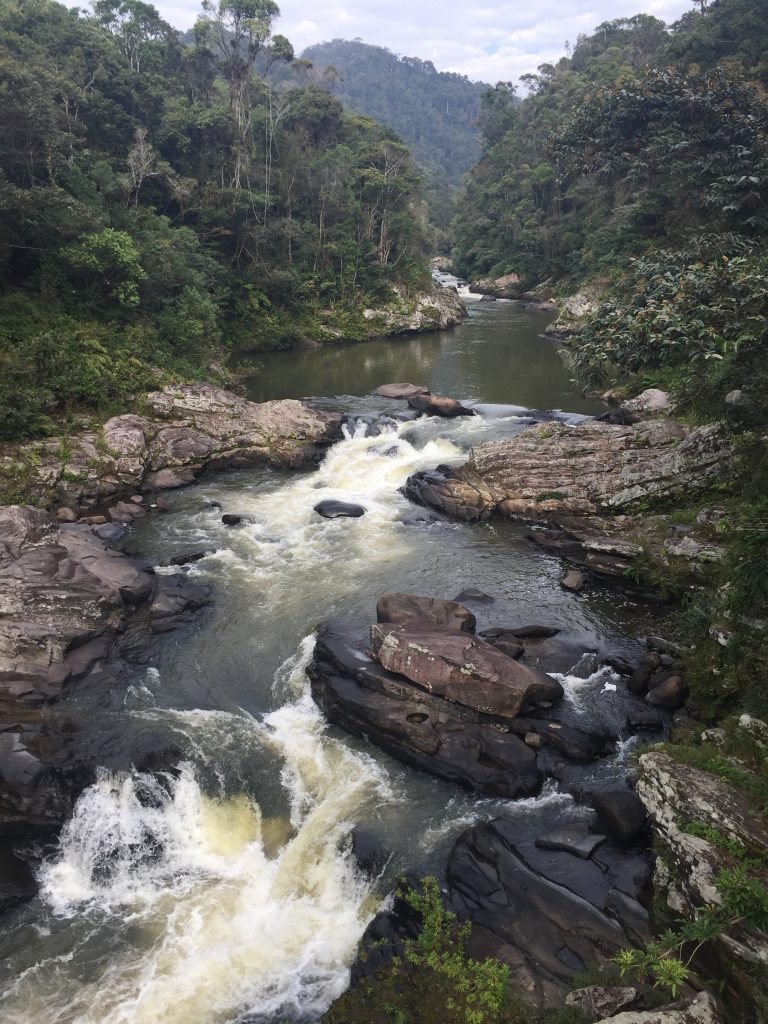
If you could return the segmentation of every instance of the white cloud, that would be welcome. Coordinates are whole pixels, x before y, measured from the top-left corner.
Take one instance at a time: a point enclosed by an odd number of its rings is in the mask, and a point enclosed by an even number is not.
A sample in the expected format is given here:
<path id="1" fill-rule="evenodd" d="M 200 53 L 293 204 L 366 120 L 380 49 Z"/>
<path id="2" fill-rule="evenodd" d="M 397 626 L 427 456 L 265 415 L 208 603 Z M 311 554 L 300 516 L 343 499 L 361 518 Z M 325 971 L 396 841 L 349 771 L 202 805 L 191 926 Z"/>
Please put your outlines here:
<path id="1" fill-rule="evenodd" d="M 431 60 L 438 69 L 456 71 L 482 81 L 515 80 L 522 74 L 534 71 L 540 63 L 553 63 L 563 55 L 566 41 L 574 43 L 579 34 L 588 34 L 602 21 L 648 12 L 670 23 L 690 8 L 690 0 L 593 0 L 579 8 L 566 0 L 542 0 L 529 6 L 505 2 L 492 6 L 447 0 L 331 0 L 278 0 L 282 13 L 276 28 L 290 39 L 297 53 L 310 44 L 337 38 L 361 38 L 368 43 L 384 46 L 399 54 Z M 167 21 L 181 29 L 192 27 L 200 10 L 198 0 L 156 0 L 155 5 Z M 64 0 L 70 6 L 84 6 L 83 0 Z"/>

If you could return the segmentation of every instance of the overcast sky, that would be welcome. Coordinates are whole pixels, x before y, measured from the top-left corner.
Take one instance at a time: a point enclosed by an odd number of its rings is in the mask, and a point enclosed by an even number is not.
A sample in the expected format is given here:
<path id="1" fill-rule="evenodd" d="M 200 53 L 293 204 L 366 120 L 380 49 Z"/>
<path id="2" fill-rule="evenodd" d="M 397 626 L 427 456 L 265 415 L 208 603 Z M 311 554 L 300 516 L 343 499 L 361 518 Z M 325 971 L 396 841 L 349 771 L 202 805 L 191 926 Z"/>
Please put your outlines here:
<path id="1" fill-rule="evenodd" d="M 556 61 L 563 54 L 566 41 L 574 43 L 579 34 L 589 33 L 603 21 L 644 12 L 670 22 L 692 7 L 691 0 L 584 0 L 574 3 L 567 0 L 533 0 L 526 3 L 477 3 L 455 0 L 278 0 L 282 14 L 274 29 L 291 39 L 297 54 L 307 45 L 336 38 L 361 38 L 364 42 L 384 46 L 396 53 L 431 60 L 439 70 L 459 71 L 472 79 L 493 83 L 499 80 L 516 80 L 521 74 L 534 71 L 540 63 Z M 164 18 L 179 29 L 191 28 L 201 7 L 198 0 L 153 0 Z M 69 6 L 87 6 L 86 0 L 65 0 Z"/>

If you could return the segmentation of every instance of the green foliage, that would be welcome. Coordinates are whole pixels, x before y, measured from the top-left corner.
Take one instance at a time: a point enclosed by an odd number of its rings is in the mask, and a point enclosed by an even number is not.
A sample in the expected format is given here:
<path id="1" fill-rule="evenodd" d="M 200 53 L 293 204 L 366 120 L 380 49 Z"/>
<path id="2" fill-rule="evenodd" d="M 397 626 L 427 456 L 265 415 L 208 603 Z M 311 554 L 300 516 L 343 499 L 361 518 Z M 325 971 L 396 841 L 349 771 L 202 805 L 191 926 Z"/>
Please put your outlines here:
<path id="1" fill-rule="evenodd" d="M 768 337 L 768 256 L 732 236 L 699 236 L 682 251 L 655 251 L 631 261 L 629 273 L 588 320 L 571 353 L 577 377 L 594 387 L 606 381 L 609 366 L 621 374 L 636 374 L 668 367 L 686 368 L 675 380 L 676 396 L 684 407 L 707 406 L 708 412 L 741 416 L 737 406 L 732 414 L 724 400 L 727 393 L 745 384 L 745 407 L 751 393 L 762 399 Z"/>
<path id="2" fill-rule="evenodd" d="M 702 947 L 725 934 L 735 926 L 750 927 L 764 931 L 768 925 L 768 889 L 761 878 L 757 877 L 752 864 L 742 864 L 732 868 L 723 868 L 714 880 L 721 900 L 698 909 L 694 920 L 680 922 L 677 929 L 669 929 L 642 949 L 624 949 L 613 958 L 623 976 L 629 974 L 643 982 L 650 979 L 655 987 L 667 989 L 674 998 L 691 976 L 695 959 Z"/>
<path id="3" fill-rule="evenodd" d="M 78 405 L 108 409 L 171 377 L 206 377 L 233 342 L 283 345 L 304 338 L 328 311 L 340 323 L 373 300 L 390 299 L 393 285 L 416 287 L 425 269 L 426 237 L 416 165 L 391 130 L 344 111 L 329 82 L 288 80 L 275 89 L 272 82 L 294 57 L 289 41 L 272 32 L 278 9 L 273 0 L 207 2 L 190 45 L 185 48 L 177 33 L 144 0 L 97 0 L 91 15 L 44 0 L 11 1 L 0 9 L 0 364 L 0 418 L 4 437 L 35 434 Z"/>

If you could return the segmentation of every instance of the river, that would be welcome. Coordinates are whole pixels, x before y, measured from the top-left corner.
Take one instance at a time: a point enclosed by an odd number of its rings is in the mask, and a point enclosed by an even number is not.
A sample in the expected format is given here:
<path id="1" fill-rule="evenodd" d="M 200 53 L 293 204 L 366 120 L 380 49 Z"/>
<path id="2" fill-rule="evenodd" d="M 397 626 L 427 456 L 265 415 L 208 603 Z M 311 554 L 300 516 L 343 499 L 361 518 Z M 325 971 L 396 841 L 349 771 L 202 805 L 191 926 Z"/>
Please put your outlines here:
<path id="1" fill-rule="evenodd" d="M 206 1024 L 315 1020 L 345 987 L 356 943 L 399 869 L 441 873 L 450 844 L 470 822 L 505 811 L 539 823 L 584 813 L 551 782 L 539 797 L 523 801 L 479 800 L 433 778 L 408 770 L 375 749 L 328 726 L 309 696 L 304 669 L 311 655 L 313 626 L 332 613 L 373 621 L 377 596 L 391 589 L 451 598 L 468 585 L 492 595 L 494 603 L 473 608 L 482 626 L 536 622 L 560 627 L 576 649 L 573 669 L 561 676 L 574 714 L 609 718 L 616 713 L 609 669 L 594 673 L 583 651 L 632 650 L 646 614 L 627 597 L 598 591 L 575 596 L 559 587 L 562 565 L 526 542 L 524 529 L 508 524 L 411 526 L 400 521 L 410 506 L 397 490 L 415 470 L 462 463 L 471 445 L 518 431 L 523 408 L 556 408 L 580 417 L 599 409 L 574 388 L 552 342 L 540 336 L 547 318 L 512 303 L 470 302 L 470 320 L 452 331 L 329 349 L 264 355 L 249 388 L 253 400 L 314 395 L 349 415 L 347 433 L 316 470 L 297 473 L 258 468 L 209 475 L 197 486 L 170 494 L 171 514 L 141 519 L 125 543 L 154 563 L 197 547 L 213 552 L 187 571 L 214 586 L 215 603 L 188 626 L 152 641 L 125 690 L 107 693 L 76 687 L 66 698 L 70 727 L 86 751 L 109 766 L 83 794 L 57 846 L 46 850 L 39 864 L 40 894 L 6 918 L 0 941 L 0 1008 L 4 1024 Z M 453 420 L 381 421 L 381 413 L 403 406 L 368 395 L 377 384 L 405 379 L 480 405 L 484 415 Z M 379 833 L 392 855 L 381 879 L 360 875 L 349 852 L 348 833 L 358 823 Z M 181 771 L 159 777 L 117 767 L 158 735 L 181 752 Z M 363 519 L 324 521 L 311 510 L 320 497 L 361 502 L 367 510 Z M 253 517 L 253 525 L 228 530 L 212 502 Z M 621 773 L 626 744 L 596 771 Z"/>

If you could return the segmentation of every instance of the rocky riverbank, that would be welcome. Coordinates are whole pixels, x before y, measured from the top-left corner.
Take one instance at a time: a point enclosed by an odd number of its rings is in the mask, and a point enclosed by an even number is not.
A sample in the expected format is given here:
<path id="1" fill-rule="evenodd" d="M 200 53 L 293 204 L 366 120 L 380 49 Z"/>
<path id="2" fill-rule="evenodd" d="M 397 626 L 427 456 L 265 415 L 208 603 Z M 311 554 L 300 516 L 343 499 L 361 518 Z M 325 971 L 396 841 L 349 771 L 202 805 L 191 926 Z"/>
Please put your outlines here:
<path id="1" fill-rule="evenodd" d="M 60 696 L 77 684 L 117 688 L 126 670 L 125 660 L 146 635 L 173 629 L 210 601 L 209 591 L 180 573 L 156 576 L 150 567 L 114 548 L 133 521 L 164 508 L 160 491 L 192 483 L 206 468 L 261 463 L 288 468 L 311 466 L 340 434 L 342 416 L 316 411 L 295 400 L 257 405 L 210 385 L 168 387 L 148 397 L 144 413 L 113 417 L 100 429 L 60 441 L 28 443 L 4 455 L 1 472 L 41 506 L 7 505 L 0 508 L 0 869 L 6 859 L 4 905 L 30 894 L 31 879 L 14 859 L 8 842 L 23 836 L 55 832 L 68 817 L 78 792 L 92 779 L 93 766 L 83 762 L 59 705 Z M 147 750 L 147 764 L 155 752 Z"/>

